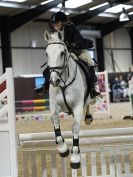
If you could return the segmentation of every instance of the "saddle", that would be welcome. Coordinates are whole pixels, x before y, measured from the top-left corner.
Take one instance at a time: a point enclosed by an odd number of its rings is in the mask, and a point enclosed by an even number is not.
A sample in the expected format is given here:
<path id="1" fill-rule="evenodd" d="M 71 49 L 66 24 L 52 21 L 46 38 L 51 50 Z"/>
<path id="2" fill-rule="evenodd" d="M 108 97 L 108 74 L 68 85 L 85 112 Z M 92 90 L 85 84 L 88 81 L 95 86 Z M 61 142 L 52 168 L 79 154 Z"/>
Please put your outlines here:
<path id="1" fill-rule="evenodd" d="M 81 59 L 77 59 L 79 60 L 75 60 L 75 61 L 79 66 L 82 70 L 84 72 L 87 84 L 87 89 L 84 99 L 84 104 L 85 104 L 91 90 L 91 81 L 92 83 L 91 78 L 90 68 L 87 62 Z"/>

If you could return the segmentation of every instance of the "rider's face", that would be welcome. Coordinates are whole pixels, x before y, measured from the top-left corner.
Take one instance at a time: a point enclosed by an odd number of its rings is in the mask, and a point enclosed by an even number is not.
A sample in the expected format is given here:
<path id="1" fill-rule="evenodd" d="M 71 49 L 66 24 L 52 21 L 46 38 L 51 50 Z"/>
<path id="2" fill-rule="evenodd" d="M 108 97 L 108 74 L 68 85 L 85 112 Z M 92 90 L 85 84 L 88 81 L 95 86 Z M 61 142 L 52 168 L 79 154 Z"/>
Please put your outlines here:
<path id="1" fill-rule="evenodd" d="M 62 30 L 63 26 L 63 22 L 61 21 L 59 21 L 55 23 L 54 22 L 53 26 L 55 30 Z"/>

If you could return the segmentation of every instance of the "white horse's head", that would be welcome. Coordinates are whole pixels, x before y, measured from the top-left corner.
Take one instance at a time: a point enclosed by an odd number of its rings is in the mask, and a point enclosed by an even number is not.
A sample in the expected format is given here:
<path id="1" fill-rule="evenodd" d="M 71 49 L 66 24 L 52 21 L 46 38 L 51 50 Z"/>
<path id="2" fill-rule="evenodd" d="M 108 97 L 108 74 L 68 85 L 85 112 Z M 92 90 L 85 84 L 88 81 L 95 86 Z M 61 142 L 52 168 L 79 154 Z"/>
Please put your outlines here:
<path id="1" fill-rule="evenodd" d="M 62 75 L 66 67 L 67 62 L 67 58 L 68 52 L 66 46 L 63 41 L 63 36 L 61 32 L 48 33 L 48 31 L 45 31 L 44 36 L 45 40 L 48 42 L 46 50 L 46 55 L 48 59 L 48 66 L 50 69 L 50 82 L 54 87 L 58 87 L 62 79 Z"/>

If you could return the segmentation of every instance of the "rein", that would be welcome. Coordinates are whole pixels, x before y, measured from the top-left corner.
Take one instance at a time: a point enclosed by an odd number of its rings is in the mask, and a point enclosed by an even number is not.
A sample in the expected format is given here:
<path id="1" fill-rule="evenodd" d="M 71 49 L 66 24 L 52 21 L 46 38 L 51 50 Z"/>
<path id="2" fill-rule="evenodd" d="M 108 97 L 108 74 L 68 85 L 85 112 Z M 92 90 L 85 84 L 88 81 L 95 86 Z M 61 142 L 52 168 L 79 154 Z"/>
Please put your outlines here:
<path id="1" fill-rule="evenodd" d="M 60 86 L 60 88 L 62 92 L 64 100 L 64 101 L 68 109 L 70 115 L 72 112 L 73 112 L 71 108 L 69 106 L 66 100 L 65 91 L 67 87 L 73 83 L 76 78 L 77 70 L 77 63 L 76 65 L 75 74 L 71 82 L 63 87 Z"/>

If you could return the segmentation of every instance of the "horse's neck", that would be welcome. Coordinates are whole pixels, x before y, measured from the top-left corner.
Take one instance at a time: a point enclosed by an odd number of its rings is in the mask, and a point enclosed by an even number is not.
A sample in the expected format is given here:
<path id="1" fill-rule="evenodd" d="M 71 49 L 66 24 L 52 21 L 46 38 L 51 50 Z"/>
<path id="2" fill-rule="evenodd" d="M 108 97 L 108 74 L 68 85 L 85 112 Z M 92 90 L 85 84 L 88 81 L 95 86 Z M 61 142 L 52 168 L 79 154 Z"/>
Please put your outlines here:
<path id="1" fill-rule="evenodd" d="M 76 66 L 76 64 L 70 55 L 69 63 L 68 61 L 68 63 L 70 75 L 72 75 L 73 76 L 75 72 Z"/>
<path id="2" fill-rule="evenodd" d="M 69 76 L 67 77 L 69 77 L 67 81 L 67 83 L 70 83 L 71 81 L 75 76 L 76 68 L 76 64 L 72 58 L 71 56 L 67 56 L 70 57 L 68 62 Z M 67 72 L 67 68 L 66 71 L 64 72 Z M 70 54 L 69 53 L 69 55 L 70 55 Z"/>

